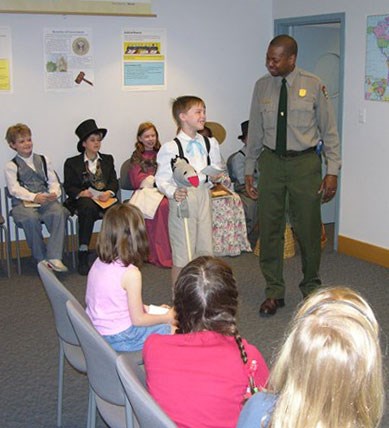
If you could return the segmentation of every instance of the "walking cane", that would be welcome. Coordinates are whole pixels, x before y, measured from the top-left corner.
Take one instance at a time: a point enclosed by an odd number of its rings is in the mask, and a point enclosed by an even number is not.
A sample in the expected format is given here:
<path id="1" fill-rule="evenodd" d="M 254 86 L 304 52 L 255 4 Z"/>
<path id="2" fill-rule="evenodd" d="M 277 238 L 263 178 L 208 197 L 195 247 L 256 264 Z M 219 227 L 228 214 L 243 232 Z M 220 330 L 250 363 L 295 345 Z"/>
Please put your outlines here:
<path id="1" fill-rule="evenodd" d="M 191 249 L 189 232 L 188 223 L 188 218 L 185 216 L 183 216 L 184 212 L 183 214 L 181 208 L 181 203 L 179 203 L 178 206 L 178 216 L 179 218 L 183 218 L 184 224 L 185 234 L 186 242 L 188 257 L 189 261 L 193 260 L 192 259 L 192 254 Z M 186 199 L 185 201 L 182 202 L 186 202 Z M 185 212 L 185 207 L 184 210 Z"/>

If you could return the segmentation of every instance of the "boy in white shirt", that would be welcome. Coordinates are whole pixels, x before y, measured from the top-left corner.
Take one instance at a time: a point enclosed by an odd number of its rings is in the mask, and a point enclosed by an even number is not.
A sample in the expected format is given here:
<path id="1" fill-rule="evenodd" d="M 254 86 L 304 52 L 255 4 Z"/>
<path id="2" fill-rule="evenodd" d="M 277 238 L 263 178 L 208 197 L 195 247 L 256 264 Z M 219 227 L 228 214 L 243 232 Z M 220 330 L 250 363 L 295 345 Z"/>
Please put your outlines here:
<path id="1" fill-rule="evenodd" d="M 9 193 L 12 197 L 12 216 L 17 226 L 22 227 L 33 256 L 38 263 L 44 259 L 53 270 L 60 272 L 65 272 L 69 269 L 62 263 L 62 256 L 64 243 L 65 227 L 68 211 L 57 201 L 61 194 L 61 189 L 56 175 L 47 157 L 33 153 L 33 145 L 30 128 L 24 124 L 19 123 L 8 128 L 6 135 L 6 140 L 11 148 L 17 152 L 16 156 L 5 165 L 5 178 Z M 46 247 L 42 232 L 42 222 L 46 225 L 50 235 Z"/>
<path id="2" fill-rule="evenodd" d="M 217 141 L 213 138 L 206 139 L 197 132 L 202 130 L 206 121 L 206 107 L 202 99 L 194 96 L 184 96 L 176 98 L 172 106 L 172 113 L 178 127 L 177 138 L 164 144 L 159 151 L 157 157 L 158 168 L 156 175 L 156 183 L 159 190 L 169 198 L 169 234 L 173 260 L 172 275 L 173 285 L 182 268 L 190 261 L 190 256 L 213 255 L 212 240 L 212 218 L 210 194 L 209 190 L 213 182 L 218 180 L 219 176 L 209 177 L 201 172 L 209 164 L 222 170 L 222 161 Z M 179 187 L 173 178 L 172 161 L 177 157 L 185 157 L 190 165 L 196 170 L 200 183 L 198 187 Z M 178 216 L 179 205 L 186 199 L 188 203 L 189 217 Z"/>

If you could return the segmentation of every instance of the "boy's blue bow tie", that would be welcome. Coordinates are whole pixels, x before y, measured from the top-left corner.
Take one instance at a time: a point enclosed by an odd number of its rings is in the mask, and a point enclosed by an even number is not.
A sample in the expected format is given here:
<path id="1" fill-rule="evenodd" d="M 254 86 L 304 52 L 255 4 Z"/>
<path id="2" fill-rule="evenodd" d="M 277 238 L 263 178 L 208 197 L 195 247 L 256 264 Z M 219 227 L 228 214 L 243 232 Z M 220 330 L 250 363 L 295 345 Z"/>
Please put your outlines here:
<path id="1" fill-rule="evenodd" d="M 191 140 L 190 140 L 187 146 L 186 151 L 189 155 L 193 156 L 194 154 L 194 148 L 198 148 L 197 149 L 201 155 L 204 155 L 205 153 L 204 147 L 202 145 L 198 140 L 194 139 L 193 139 Z"/>

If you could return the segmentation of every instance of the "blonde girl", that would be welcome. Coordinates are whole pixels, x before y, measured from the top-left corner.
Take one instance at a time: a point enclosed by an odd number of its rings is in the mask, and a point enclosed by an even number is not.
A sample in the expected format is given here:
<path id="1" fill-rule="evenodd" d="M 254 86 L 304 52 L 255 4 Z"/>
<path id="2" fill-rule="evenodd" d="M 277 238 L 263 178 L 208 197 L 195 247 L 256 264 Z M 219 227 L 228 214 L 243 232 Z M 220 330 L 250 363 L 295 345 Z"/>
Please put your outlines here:
<path id="1" fill-rule="evenodd" d="M 238 424 L 239 428 L 261 427 L 274 428 L 378 428 L 383 413 L 384 393 L 381 352 L 379 340 L 379 327 L 373 312 L 369 305 L 356 291 L 342 287 L 321 290 L 309 298 L 296 313 L 289 332 L 271 372 L 267 393 L 256 394 L 247 404 L 242 413 Z"/>

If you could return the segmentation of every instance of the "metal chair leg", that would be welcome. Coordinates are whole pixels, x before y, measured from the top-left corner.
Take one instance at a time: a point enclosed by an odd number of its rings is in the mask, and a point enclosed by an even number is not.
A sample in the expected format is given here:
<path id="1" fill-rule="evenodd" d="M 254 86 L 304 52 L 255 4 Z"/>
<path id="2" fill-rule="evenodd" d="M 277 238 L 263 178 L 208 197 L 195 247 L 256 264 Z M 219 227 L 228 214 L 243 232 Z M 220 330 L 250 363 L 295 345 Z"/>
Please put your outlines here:
<path id="1" fill-rule="evenodd" d="M 21 270 L 21 264 L 20 249 L 19 232 L 18 227 L 15 223 L 15 243 L 16 249 L 17 265 L 17 269 L 18 275 L 21 275 L 22 271 Z"/>

